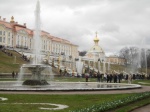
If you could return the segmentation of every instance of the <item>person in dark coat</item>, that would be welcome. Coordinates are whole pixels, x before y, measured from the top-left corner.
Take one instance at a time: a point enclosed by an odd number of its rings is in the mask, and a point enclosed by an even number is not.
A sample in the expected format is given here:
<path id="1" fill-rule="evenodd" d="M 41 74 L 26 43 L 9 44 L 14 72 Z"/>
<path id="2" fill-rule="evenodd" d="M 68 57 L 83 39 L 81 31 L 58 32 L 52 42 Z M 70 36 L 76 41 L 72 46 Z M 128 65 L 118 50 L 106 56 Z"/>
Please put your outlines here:
<path id="1" fill-rule="evenodd" d="M 60 71 L 60 75 L 62 75 L 62 70 L 60 69 L 59 73 Z"/>
<path id="2" fill-rule="evenodd" d="M 15 78 L 18 78 L 18 72 L 16 70 Z"/>
<path id="3" fill-rule="evenodd" d="M 109 80 L 111 84 L 113 77 L 111 73 L 110 76 L 110 80 Z"/>
<path id="4" fill-rule="evenodd" d="M 107 74 L 107 84 L 110 80 L 110 76 L 111 75 Z"/>
<path id="5" fill-rule="evenodd" d="M 118 74 L 118 80 L 120 84 L 121 78 L 121 74 L 122 73 Z"/>
<path id="6" fill-rule="evenodd" d="M 100 82 L 100 74 L 98 70 L 97 77 L 97 81 Z"/>
<path id="7" fill-rule="evenodd" d="M 117 74 L 114 74 L 114 83 L 117 83 Z"/>
<path id="8" fill-rule="evenodd" d="M 16 77 L 15 76 L 14 70 L 12 73 L 12 78 Z"/>
<path id="9" fill-rule="evenodd" d="M 133 74 L 133 80 L 137 79 L 135 78 L 135 74 Z"/>
<path id="10" fill-rule="evenodd" d="M 86 82 L 88 82 L 88 75 L 85 76 Z"/>

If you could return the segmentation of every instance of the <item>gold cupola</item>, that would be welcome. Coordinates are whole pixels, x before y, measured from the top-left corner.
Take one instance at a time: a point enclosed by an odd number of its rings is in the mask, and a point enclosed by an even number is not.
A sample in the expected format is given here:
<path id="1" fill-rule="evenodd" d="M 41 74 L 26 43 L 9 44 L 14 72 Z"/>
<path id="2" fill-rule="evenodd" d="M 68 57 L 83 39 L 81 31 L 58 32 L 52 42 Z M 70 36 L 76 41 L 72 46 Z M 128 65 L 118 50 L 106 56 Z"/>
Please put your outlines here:
<path id="1" fill-rule="evenodd" d="M 96 33 L 96 37 L 94 39 L 95 45 L 98 45 L 99 40 L 97 36 L 97 31 Z"/>
<path id="2" fill-rule="evenodd" d="M 14 22 L 14 17 L 12 15 L 10 23 L 14 23 L 15 21 Z"/>

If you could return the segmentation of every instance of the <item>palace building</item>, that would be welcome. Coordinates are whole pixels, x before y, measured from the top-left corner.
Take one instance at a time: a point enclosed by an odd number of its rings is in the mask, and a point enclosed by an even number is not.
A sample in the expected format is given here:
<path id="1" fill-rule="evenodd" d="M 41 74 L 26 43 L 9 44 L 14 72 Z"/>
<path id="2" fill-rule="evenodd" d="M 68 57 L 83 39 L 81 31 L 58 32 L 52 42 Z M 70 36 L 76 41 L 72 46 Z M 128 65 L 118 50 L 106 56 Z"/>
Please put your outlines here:
<path id="1" fill-rule="evenodd" d="M 9 48 L 17 49 L 21 49 L 29 51 L 31 51 L 33 50 L 34 42 L 34 30 L 28 29 L 25 22 L 24 25 L 18 24 L 19 23 L 15 21 L 13 15 L 11 18 L 10 22 L 7 22 L 5 17 L 2 19 L 0 15 L 0 45 Z M 65 39 L 64 39 L 50 35 L 51 34 L 45 31 L 41 31 L 42 47 L 42 52 L 45 53 L 49 52 L 51 54 L 62 55 L 62 54 L 66 56 L 74 58 L 78 57 L 78 46 Z"/>

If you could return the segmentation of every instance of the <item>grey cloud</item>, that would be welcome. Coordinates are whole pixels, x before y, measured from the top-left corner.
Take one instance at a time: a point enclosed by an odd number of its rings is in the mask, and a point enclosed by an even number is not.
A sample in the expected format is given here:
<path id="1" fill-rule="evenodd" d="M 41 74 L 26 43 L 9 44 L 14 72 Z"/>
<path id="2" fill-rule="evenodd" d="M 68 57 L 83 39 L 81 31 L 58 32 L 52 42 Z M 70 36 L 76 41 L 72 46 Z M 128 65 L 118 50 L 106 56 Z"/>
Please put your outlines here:
<path id="1" fill-rule="evenodd" d="M 61 6 L 66 7 L 70 7 L 68 8 L 74 9 L 87 6 L 95 5 L 95 4 L 103 2 L 105 0 L 50 0 L 46 1 L 48 0 L 43 0 L 43 4 L 44 3 L 53 7 L 60 7 Z"/>
<path id="2" fill-rule="evenodd" d="M 102 25 L 100 29 L 101 30 L 107 33 L 108 32 L 119 32 L 119 26 L 115 25 L 117 24 L 109 23 L 105 23 L 107 24 Z"/>

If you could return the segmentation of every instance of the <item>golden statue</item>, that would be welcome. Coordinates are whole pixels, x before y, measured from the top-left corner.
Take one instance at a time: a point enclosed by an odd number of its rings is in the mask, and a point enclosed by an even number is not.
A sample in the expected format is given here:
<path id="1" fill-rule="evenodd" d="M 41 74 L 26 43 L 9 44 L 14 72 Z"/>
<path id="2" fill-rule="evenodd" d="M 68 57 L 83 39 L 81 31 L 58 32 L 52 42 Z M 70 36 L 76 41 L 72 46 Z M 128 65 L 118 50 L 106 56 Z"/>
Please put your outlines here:
<path id="1" fill-rule="evenodd" d="M 12 15 L 10 23 L 14 23 L 14 17 Z"/>

